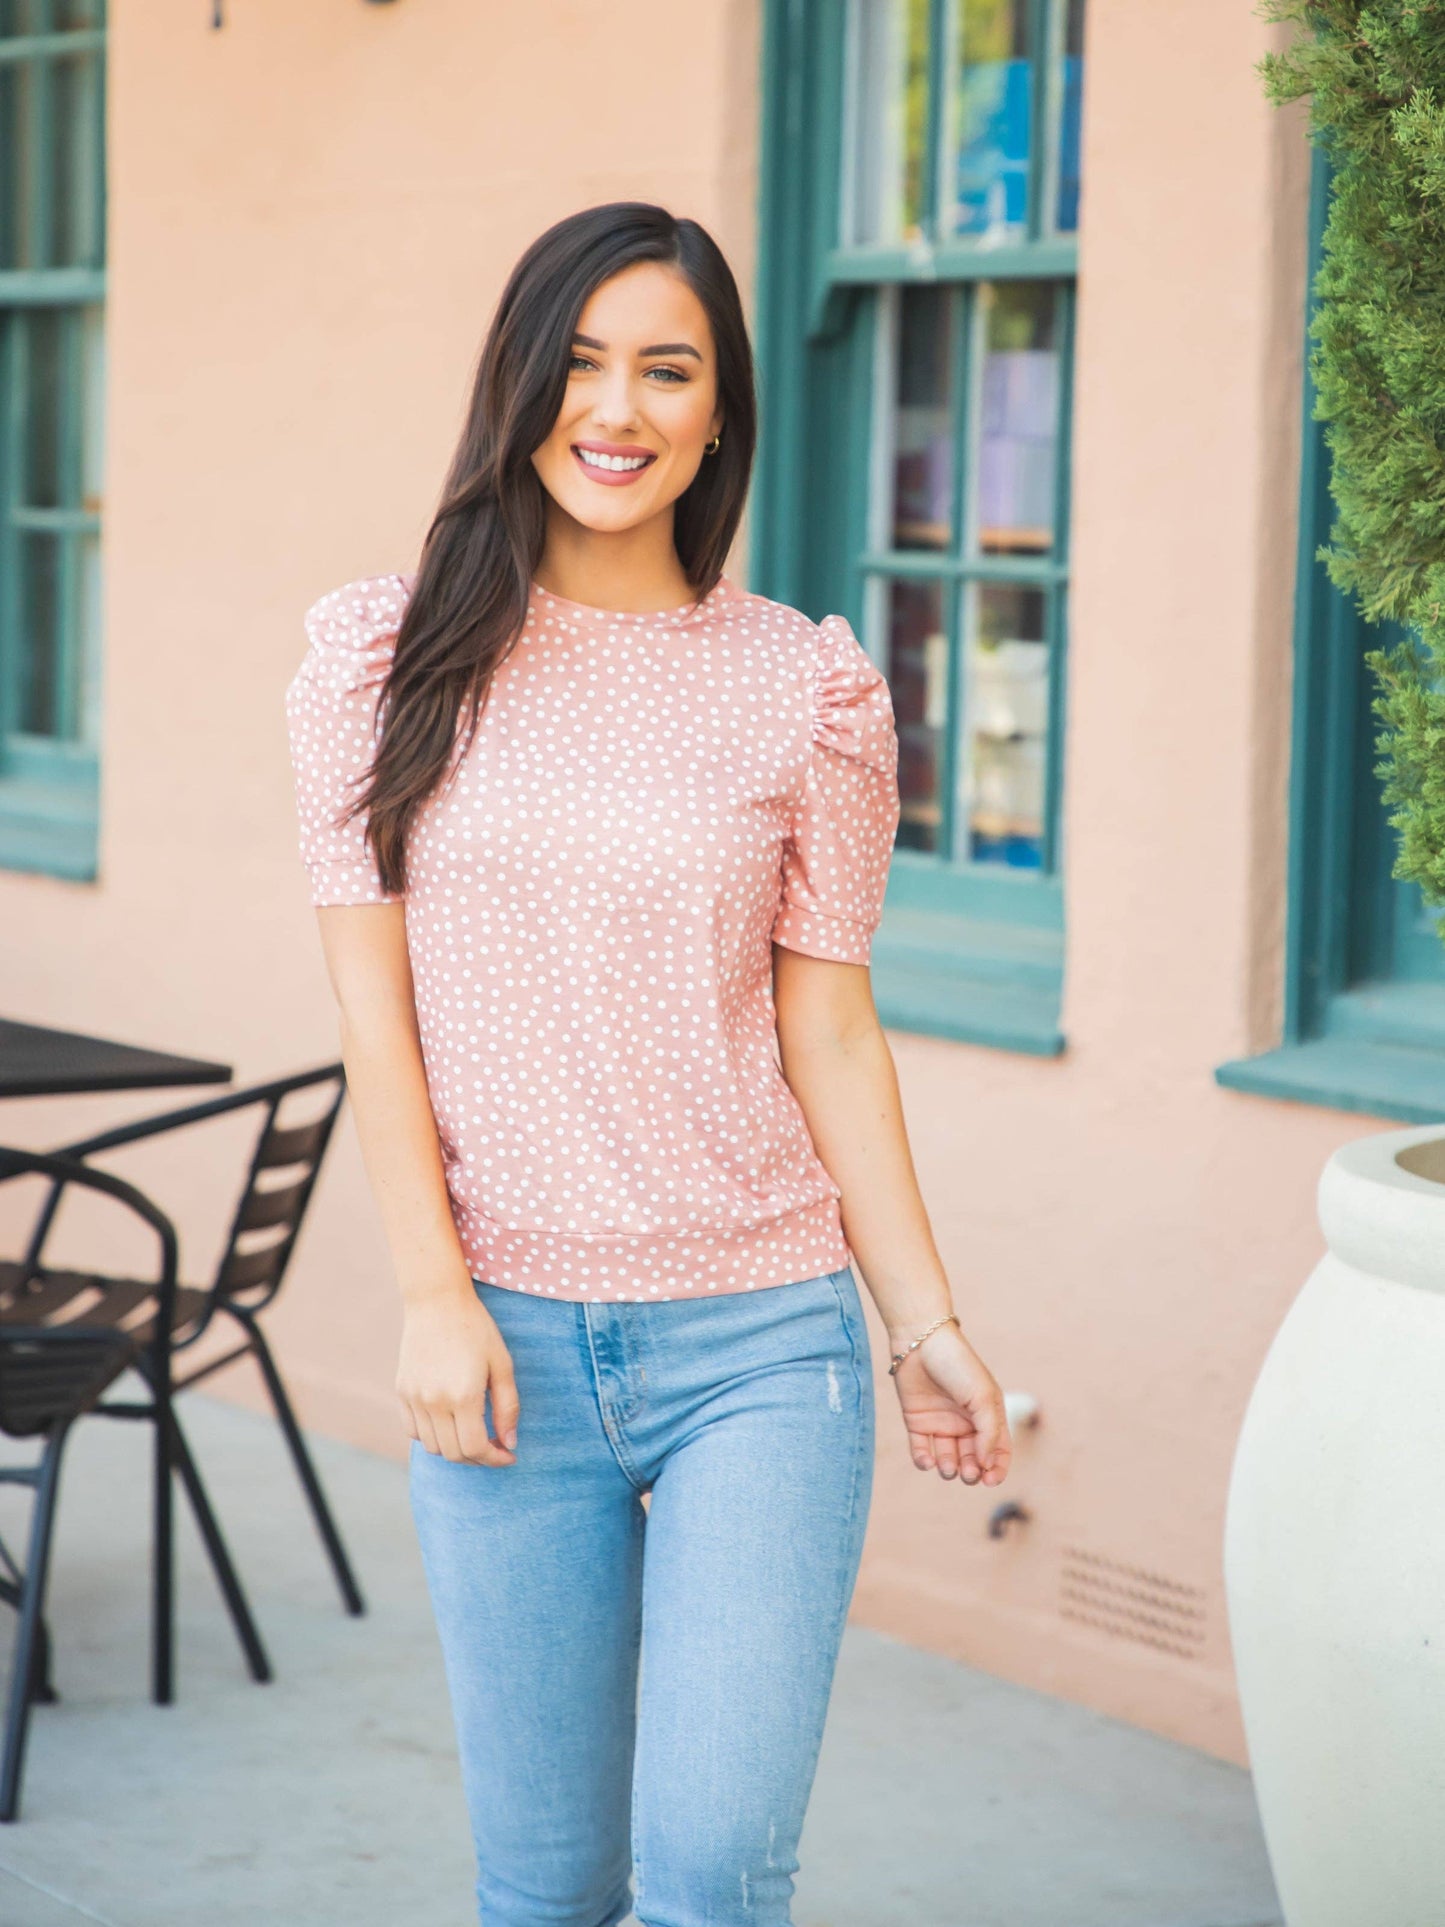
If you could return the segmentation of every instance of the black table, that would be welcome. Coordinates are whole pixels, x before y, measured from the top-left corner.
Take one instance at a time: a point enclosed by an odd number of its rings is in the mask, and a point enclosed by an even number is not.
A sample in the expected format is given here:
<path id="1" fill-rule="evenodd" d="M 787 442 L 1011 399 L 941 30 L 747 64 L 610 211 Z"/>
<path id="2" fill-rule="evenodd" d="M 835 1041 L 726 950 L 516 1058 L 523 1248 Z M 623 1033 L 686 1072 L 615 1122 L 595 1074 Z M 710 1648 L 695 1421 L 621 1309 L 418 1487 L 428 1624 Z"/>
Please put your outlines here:
<path id="1" fill-rule="evenodd" d="M 0 1019 L 0 1098 L 76 1094 L 229 1082 L 234 1074 L 232 1066 L 162 1052 L 77 1033 Z"/>

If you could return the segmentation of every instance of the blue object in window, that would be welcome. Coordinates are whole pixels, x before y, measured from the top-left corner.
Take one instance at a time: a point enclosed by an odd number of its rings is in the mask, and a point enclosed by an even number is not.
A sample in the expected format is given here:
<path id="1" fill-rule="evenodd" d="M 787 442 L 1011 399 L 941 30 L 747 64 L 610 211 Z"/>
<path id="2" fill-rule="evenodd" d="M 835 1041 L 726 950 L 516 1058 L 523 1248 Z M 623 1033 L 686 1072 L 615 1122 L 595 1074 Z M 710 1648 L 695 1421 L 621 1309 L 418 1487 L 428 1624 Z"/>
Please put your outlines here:
<path id="1" fill-rule="evenodd" d="M 972 833 L 970 857 L 973 861 L 999 863 L 1011 868 L 1037 870 L 1041 869 L 1042 853 L 1040 839 L 1024 835 L 990 835 L 976 831 Z"/>
<path id="2" fill-rule="evenodd" d="M 959 79 L 959 121 L 961 136 L 958 150 L 955 231 L 962 235 L 1024 230 L 1027 220 L 1029 158 L 1031 142 L 1032 78 L 1027 58 L 975 63 L 965 68 Z"/>
<path id="3" fill-rule="evenodd" d="M 1062 96 L 1059 132 L 1059 171 L 1056 218 L 1058 232 L 1076 232 L 1078 227 L 1081 171 L 1080 156 L 1083 61 L 1080 55 L 1065 55 L 1062 64 Z"/>

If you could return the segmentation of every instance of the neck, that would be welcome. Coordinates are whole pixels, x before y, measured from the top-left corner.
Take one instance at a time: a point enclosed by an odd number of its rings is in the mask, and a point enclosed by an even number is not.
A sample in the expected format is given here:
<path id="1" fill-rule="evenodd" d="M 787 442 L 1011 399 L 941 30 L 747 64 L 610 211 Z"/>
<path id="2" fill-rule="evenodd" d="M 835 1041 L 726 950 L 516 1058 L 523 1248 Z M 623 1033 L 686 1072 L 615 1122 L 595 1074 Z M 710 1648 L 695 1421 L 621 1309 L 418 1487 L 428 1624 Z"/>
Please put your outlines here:
<path id="1" fill-rule="evenodd" d="M 603 608 L 639 614 L 669 610 L 686 604 L 695 595 L 675 550 L 671 509 L 638 528 L 614 533 L 591 530 L 563 515 L 553 507 L 549 515 L 543 555 L 534 577 L 542 588 L 566 599 Z"/>

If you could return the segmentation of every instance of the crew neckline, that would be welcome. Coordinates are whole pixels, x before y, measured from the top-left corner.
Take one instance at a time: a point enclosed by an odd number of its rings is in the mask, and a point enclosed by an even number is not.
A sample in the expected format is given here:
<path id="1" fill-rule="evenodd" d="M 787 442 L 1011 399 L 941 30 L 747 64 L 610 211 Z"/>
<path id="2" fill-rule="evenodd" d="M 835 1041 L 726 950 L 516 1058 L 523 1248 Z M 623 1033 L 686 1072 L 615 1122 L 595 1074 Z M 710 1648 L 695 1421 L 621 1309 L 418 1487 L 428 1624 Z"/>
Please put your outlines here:
<path id="1" fill-rule="evenodd" d="M 701 599 L 661 611 L 624 611 L 584 603 L 558 595 L 533 579 L 530 585 L 531 595 L 536 605 L 552 609 L 573 619 L 603 620 L 609 623 L 628 623 L 677 627 L 710 612 L 715 605 L 735 592 L 732 582 L 725 575 L 720 577 L 711 590 Z"/>
<path id="2" fill-rule="evenodd" d="M 632 622 L 666 626 L 681 626 L 711 611 L 718 604 L 739 594 L 736 584 L 725 574 L 720 576 L 710 592 L 700 600 L 662 611 L 651 612 L 621 611 L 583 603 L 557 595 L 532 579 L 529 585 L 529 607 L 549 607 L 574 619 L 602 619 L 612 623 Z M 409 598 L 417 578 L 417 571 L 395 573 L 393 579 L 400 584 L 404 595 Z"/>

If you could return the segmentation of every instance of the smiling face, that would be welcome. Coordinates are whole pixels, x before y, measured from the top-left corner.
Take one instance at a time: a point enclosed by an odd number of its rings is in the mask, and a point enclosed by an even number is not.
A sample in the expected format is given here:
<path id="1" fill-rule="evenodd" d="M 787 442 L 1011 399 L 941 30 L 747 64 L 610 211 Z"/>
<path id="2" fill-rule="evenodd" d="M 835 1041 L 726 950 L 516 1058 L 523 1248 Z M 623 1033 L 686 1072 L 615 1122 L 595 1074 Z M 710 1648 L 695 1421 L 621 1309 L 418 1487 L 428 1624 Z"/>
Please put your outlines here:
<path id="1" fill-rule="evenodd" d="M 531 460 L 556 509 L 584 528 L 602 533 L 635 529 L 671 507 L 696 476 L 708 440 L 721 429 L 714 346 L 704 306 L 679 272 L 659 263 L 641 262 L 617 273 L 594 290 L 583 307 L 572 344 L 566 392 L 553 430 Z"/>

